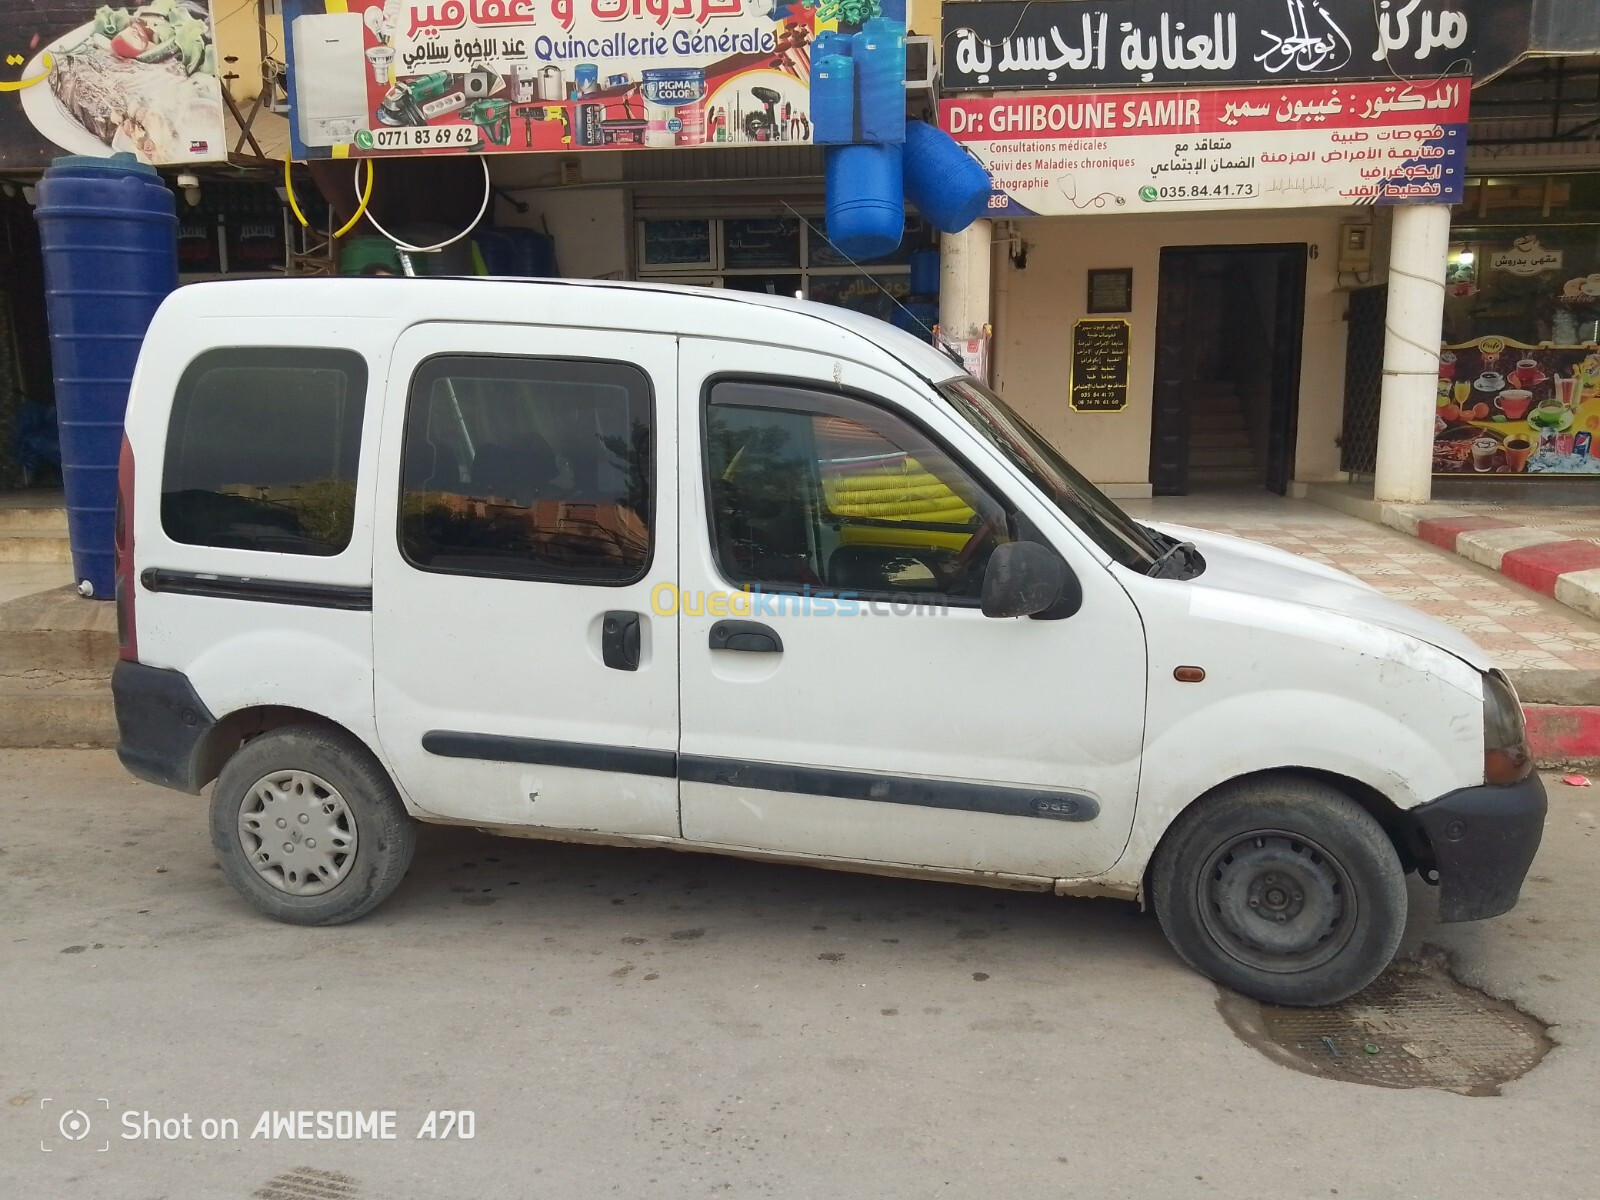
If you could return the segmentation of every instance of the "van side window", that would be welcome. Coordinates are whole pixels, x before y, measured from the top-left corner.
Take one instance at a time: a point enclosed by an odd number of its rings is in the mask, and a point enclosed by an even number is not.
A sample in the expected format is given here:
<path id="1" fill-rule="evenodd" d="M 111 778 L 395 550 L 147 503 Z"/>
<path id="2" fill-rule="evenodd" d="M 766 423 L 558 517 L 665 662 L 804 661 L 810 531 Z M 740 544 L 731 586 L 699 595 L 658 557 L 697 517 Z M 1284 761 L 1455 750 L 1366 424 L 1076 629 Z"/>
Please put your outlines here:
<path id="1" fill-rule="evenodd" d="M 617 586 L 643 578 L 651 555 L 652 391 L 648 376 L 636 366 L 615 362 L 461 355 L 434 357 L 421 365 L 411 383 L 403 450 L 400 540 L 406 560 L 422 569 L 514 578 Z"/>
<path id="2" fill-rule="evenodd" d="M 170 418 L 162 490 L 162 525 L 168 537 L 185 544 L 331 557 L 351 543 L 367 374 L 365 359 L 351 350 L 292 347 L 241 347 L 208 350 L 193 360 L 179 381 Z"/>
<path id="3" fill-rule="evenodd" d="M 1010 514 L 972 474 L 920 429 L 888 410 L 856 398 L 767 383 L 727 381 L 712 387 L 705 410 L 706 457 L 714 552 L 728 581 L 772 591 L 814 590 L 865 597 L 915 594 L 976 602 L 981 596 L 984 567 L 995 546 L 1013 538 Z"/>

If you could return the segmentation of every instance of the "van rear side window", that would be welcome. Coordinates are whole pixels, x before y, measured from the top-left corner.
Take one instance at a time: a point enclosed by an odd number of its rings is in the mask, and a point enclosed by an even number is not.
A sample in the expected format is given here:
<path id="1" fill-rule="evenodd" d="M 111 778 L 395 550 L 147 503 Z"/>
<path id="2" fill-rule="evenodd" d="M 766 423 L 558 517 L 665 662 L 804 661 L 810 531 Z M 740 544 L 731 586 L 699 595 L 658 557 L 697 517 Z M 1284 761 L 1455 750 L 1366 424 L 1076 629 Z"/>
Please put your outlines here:
<path id="1" fill-rule="evenodd" d="M 405 432 L 400 540 L 407 561 L 424 570 L 605 586 L 629 584 L 643 577 L 651 555 L 652 393 L 649 377 L 636 366 L 618 362 L 455 355 L 426 360 L 413 378 Z"/>
<path id="2" fill-rule="evenodd" d="M 344 550 L 351 540 L 367 374 L 365 359 L 349 350 L 290 347 L 219 348 L 200 355 L 189 365 L 178 385 L 168 431 L 162 502 L 162 523 L 167 536 L 180 543 L 290 554 L 332 556 Z"/>

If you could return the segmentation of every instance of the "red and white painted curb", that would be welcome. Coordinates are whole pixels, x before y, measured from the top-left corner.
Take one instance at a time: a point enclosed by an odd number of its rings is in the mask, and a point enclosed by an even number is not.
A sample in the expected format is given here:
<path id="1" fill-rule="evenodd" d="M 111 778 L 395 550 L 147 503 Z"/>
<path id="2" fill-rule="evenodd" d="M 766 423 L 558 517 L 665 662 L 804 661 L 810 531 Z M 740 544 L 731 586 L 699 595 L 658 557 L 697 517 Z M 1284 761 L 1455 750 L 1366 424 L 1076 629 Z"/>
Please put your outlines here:
<path id="1" fill-rule="evenodd" d="M 1384 523 L 1499 572 L 1518 583 L 1553 598 L 1589 616 L 1600 618 L 1600 544 L 1517 524 L 1498 518 L 1435 505 L 1424 507 L 1384 505 Z"/>
<path id="2" fill-rule="evenodd" d="M 1442 505 L 1408 506 L 1385 504 L 1382 511 L 1383 523 L 1494 570 L 1522 585 L 1550 597 L 1590 617 L 1600 618 L 1600 544 L 1517 524 L 1503 519 Z M 1600 763 L 1600 706 L 1559 705 L 1524 702 L 1529 738 L 1535 759 L 1543 764 Z"/>

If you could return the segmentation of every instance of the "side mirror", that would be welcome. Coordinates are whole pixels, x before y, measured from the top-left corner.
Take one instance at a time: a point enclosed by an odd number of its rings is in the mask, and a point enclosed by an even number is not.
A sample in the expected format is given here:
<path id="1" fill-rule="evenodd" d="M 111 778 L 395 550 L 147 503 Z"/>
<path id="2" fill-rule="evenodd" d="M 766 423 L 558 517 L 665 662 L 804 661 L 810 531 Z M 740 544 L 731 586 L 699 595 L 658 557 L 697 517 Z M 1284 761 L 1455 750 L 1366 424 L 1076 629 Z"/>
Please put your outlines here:
<path id="1" fill-rule="evenodd" d="M 982 595 L 982 611 L 986 617 L 1002 618 L 1031 616 L 1052 610 L 1065 597 L 1071 577 L 1065 563 L 1053 550 L 1036 542 L 1021 541 L 1001 544 L 992 552 L 985 571 Z M 1050 616 L 1070 614 L 1049 612 Z"/>

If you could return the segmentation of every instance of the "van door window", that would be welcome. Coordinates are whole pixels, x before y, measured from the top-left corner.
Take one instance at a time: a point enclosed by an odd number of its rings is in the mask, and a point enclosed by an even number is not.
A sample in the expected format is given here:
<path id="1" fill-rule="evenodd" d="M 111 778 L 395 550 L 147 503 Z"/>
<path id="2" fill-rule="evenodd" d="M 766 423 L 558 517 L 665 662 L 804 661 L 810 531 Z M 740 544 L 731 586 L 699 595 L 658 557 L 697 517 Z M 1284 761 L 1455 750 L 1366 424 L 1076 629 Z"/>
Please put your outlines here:
<path id="1" fill-rule="evenodd" d="M 407 561 L 424 570 L 608 585 L 633 583 L 647 572 L 651 551 L 652 393 L 648 375 L 627 363 L 461 355 L 435 357 L 421 365 L 411 385 L 403 452 L 400 540 Z"/>
<path id="2" fill-rule="evenodd" d="M 367 373 L 364 358 L 350 350 L 293 347 L 216 348 L 197 356 L 180 378 L 169 423 L 163 480 L 162 523 L 167 536 L 180 543 L 292 554 L 330 556 L 342 552 L 351 541 Z"/>
<path id="3" fill-rule="evenodd" d="M 727 381 L 713 386 L 705 411 L 708 482 L 714 548 L 720 568 L 730 582 L 769 591 L 813 590 L 860 597 L 917 595 L 975 604 L 981 597 L 984 567 L 995 546 L 1014 537 L 1010 513 L 973 474 L 926 434 L 899 415 L 857 398 L 763 383 Z"/>

